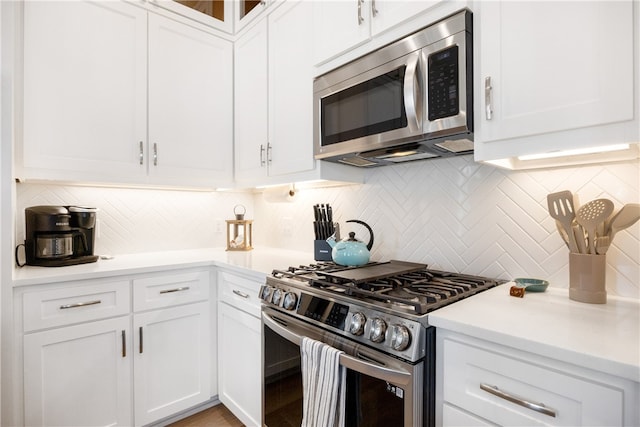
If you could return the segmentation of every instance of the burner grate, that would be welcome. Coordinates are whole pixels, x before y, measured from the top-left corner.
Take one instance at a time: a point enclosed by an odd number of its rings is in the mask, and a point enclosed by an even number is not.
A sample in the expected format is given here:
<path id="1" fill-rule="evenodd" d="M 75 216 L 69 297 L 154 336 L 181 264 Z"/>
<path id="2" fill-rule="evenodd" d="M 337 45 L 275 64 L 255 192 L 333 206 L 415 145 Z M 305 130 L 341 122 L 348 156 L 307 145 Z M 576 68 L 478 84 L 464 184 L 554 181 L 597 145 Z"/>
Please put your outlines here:
<path id="1" fill-rule="evenodd" d="M 504 282 L 482 277 L 427 269 L 427 265 L 394 261 L 388 263 L 374 263 L 359 267 L 343 267 L 330 262 L 321 262 L 304 266 L 290 267 L 286 270 L 273 270 L 272 275 L 276 278 L 290 278 L 327 291 L 421 315 Z"/>

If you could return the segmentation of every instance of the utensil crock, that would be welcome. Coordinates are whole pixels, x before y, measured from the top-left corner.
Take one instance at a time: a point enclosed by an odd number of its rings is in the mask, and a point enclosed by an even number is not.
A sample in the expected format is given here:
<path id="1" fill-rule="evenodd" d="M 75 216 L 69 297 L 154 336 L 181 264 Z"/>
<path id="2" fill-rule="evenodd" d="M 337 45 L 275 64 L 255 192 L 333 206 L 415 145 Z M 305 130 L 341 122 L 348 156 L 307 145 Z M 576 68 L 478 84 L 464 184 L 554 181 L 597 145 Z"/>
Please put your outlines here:
<path id="1" fill-rule="evenodd" d="M 570 280 L 569 298 L 572 300 L 586 303 L 603 304 L 607 302 L 606 293 L 605 275 L 606 269 L 606 255 L 569 253 L 569 276 Z"/>

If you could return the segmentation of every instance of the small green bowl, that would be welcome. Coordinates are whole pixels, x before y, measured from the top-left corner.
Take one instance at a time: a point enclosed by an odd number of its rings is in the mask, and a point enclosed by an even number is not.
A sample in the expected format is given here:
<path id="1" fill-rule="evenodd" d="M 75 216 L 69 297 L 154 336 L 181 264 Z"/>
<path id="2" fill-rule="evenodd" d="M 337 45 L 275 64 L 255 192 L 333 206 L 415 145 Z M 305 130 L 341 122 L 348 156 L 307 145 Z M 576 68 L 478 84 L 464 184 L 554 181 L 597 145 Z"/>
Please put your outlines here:
<path id="1" fill-rule="evenodd" d="M 515 278 L 514 281 L 518 287 L 523 287 L 528 292 L 543 292 L 548 288 L 549 282 L 545 280 L 540 279 L 528 278 Z"/>

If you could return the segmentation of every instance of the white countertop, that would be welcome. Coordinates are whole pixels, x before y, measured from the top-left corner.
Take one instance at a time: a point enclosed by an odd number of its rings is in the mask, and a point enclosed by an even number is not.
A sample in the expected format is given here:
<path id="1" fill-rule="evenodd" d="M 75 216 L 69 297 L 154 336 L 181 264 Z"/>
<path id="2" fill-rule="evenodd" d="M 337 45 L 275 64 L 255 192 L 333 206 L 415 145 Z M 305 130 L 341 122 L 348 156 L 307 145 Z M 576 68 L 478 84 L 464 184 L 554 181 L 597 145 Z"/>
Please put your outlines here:
<path id="1" fill-rule="evenodd" d="M 509 296 L 510 282 L 435 311 L 429 315 L 429 323 L 434 326 L 570 363 L 640 382 L 640 300 L 609 296 L 606 304 L 589 304 L 569 300 L 567 289 L 549 288 L 543 293 L 527 292 L 523 298 Z"/>
<path id="2" fill-rule="evenodd" d="M 313 254 L 309 253 L 279 249 L 258 247 L 250 251 L 227 251 L 222 248 L 216 248 L 121 255 L 115 256 L 110 260 L 101 259 L 94 263 L 60 267 L 46 267 L 26 266 L 15 269 L 13 277 L 13 287 L 79 280 L 92 279 L 109 276 L 145 273 L 156 271 L 167 268 L 173 269 L 215 265 L 236 270 L 240 272 L 263 277 L 278 268 L 284 269 L 291 265 L 308 264 L 313 261 Z"/>

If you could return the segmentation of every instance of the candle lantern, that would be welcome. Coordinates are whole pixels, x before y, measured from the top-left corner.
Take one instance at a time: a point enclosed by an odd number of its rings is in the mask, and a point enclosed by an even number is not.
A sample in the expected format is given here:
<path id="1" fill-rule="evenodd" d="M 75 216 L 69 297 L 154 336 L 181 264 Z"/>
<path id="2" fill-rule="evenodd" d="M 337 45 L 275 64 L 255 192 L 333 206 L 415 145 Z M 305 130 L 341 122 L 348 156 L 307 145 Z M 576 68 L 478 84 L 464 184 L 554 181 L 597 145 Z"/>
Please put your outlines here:
<path id="1" fill-rule="evenodd" d="M 252 220 L 245 220 L 244 216 L 246 212 L 246 208 L 242 205 L 235 205 L 234 210 L 235 220 L 226 220 L 227 226 L 227 251 L 248 251 L 253 249 L 252 244 Z"/>

